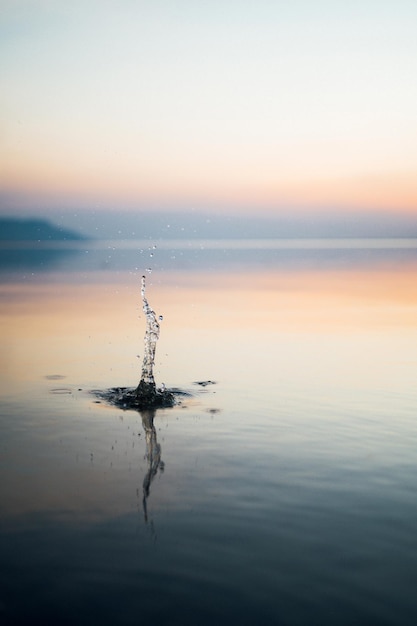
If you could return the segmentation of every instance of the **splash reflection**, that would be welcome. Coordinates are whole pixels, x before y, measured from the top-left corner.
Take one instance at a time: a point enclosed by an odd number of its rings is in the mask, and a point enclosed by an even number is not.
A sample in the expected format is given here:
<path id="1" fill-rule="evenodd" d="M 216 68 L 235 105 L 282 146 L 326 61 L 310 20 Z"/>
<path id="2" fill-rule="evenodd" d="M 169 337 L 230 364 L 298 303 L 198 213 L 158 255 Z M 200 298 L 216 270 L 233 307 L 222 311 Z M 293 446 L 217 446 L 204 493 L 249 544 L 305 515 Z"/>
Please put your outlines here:
<path id="1" fill-rule="evenodd" d="M 149 497 L 151 484 L 158 471 L 163 472 L 164 470 L 164 463 L 161 458 L 161 447 L 157 440 L 156 430 L 154 424 L 155 410 L 152 409 L 141 411 L 142 423 L 145 432 L 146 446 L 146 453 L 145 457 L 147 461 L 147 465 L 148 469 L 143 481 L 143 501 L 142 499 L 144 517 L 146 524 L 148 521 L 147 501 Z"/>

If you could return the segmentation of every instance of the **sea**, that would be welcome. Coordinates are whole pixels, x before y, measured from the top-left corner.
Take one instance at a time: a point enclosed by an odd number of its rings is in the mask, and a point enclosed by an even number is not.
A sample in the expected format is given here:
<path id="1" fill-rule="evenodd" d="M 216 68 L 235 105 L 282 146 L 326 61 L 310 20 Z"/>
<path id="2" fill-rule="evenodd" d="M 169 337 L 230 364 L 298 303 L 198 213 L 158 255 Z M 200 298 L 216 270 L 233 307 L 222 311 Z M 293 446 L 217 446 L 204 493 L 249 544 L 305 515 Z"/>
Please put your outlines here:
<path id="1" fill-rule="evenodd" d="M 61 626 L 154 624 L 161 625 L 416 626 L 417 614 L 417 239 L 335 239 L 135 240 L 11 243 L 2 246 L 0 269 L 0 449 L 0 623 L 8 626 L 57 623 Z M 176 406 L 139 412 L 108 404 L 99 393 L 110 388 L 137 387 L 141 374 L 145 328 L 140 289 L 145 274 L 148 301 L 161 322 L 154 369 L 156 385 L 176 390 Z"/>

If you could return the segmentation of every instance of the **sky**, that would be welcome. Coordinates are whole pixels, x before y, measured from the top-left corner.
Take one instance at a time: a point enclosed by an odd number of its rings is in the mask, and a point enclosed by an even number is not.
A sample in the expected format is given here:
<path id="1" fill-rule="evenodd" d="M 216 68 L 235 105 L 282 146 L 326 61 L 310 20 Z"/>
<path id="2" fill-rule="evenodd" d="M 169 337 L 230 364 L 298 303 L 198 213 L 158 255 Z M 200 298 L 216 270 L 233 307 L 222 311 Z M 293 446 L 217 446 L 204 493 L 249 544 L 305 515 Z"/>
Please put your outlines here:
<path id="1" fill-rule="evenodd" d="M 301 212 L 385 212 L 417 215 L 417 2 L 409 0 L 134 0 L 0 0 L 0 64 L 1 96 L 0 211 L 3 215 L 75 210 L 148 210 L 209 212 L 273 216 Z"/>

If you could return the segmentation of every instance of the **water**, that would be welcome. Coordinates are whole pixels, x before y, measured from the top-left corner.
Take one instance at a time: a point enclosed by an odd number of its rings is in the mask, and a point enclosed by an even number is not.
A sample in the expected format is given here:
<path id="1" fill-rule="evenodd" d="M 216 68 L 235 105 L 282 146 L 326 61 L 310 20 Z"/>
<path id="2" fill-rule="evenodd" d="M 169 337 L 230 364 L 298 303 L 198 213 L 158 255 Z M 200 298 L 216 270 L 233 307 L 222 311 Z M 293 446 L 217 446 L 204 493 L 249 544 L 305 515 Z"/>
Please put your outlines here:
<path id="1" fill-rule="evenodd" d="M 1 616 L 4 623 L 133 624 L 149 619 L 158 624 L 365 624 L 415 624 L 417 613 L 414 585 L 417 569 L 417 427 L 416 423 L 417 253 L 414 241 L 343 243 L 263 242 L 216 242 L 128 244 L 95 245 L 87 250 L 46 251 L 3 264 L 1 291 L 1 561 Z M 137 354 L 146 324 L 137 291 L 145 268 L 153 305 L 164 319 L 153 372 L 157 384 L 189 391 L 178 406 L 147 412 L 123 411 L 95 397 L 90 390 L 138 385 L 143 354 Z"/>
<path id="2" fill-rule="evenodd" d="M 172 407 L 176 402 L 176 396 L 187 394 L 176 390 L 167 390 L 164 383 L 158 388 L 156 387 L 154 374 L 156 347 L 160 332 L 160 326 L 153 310 L 150 306 L 146 297 L 146 276 L 141 277 L 141 289 L 142 307 L 146 320 L 146 328 L 144 340 L 144 351 L 141 380 L 136 388 L 117 387 L 104 390 L 95 390 L 93 394 L 122 409 L 143 410 L 154 408 Z M 158 316 L 161 322 L 163 316 Z"/>

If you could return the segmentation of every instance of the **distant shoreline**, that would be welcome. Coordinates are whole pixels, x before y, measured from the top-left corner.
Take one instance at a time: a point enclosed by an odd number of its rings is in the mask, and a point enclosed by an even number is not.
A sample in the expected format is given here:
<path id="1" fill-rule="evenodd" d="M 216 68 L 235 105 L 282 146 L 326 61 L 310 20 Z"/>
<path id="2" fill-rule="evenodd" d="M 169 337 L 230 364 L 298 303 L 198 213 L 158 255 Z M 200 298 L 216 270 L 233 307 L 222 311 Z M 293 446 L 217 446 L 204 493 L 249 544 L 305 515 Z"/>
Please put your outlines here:
<path id="1" fill-rule="evenodd" d="M 337 216 L 315 215 L 280 215 L 267 217 L 189 214 L 179 212 L 172 214 L 157 211 L 138 212 L 134 213 L 121 210 L 96 214 L 87 211 L 76 215 L 65 214 L 13 217 L 0 217 L 0 240 L 4 247 L 7 243 L 26 243 L 49 244 L 99 241 L 138 242 L 182 241 L 197 244 L 202 241 L 224 240 L 225 242 L 247 240 L 316 240 L 411 239 L 417 237 L 417 216 L 396 215 L 346 214 Z"/>
<path id="2" fill-rule="evenodd" d="M 52 241 L 56 242 L 71 241 L 82 241 L 87 239 L 86 237 L 69 229 L 56 226 L 46 219 L 38 218 L 19 218 L 8 217 L 4 218 L 0 218 L 0 241 L 5 242 L 45 242 Z"/>

